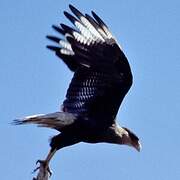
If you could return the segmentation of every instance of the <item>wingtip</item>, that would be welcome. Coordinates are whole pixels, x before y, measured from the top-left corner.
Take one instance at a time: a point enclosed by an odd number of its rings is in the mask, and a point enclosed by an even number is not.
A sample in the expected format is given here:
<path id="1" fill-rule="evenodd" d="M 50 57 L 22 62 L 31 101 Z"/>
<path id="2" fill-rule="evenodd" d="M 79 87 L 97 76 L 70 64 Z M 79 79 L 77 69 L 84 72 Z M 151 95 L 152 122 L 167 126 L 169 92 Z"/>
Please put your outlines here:
<path id="1" fill-rule="evenodd" d="M 46 38 L 54 42 L 59 43 L 61 39 L 57 37 L 49 35 L 47 35 Z"/>
<path id="2" fill-rule="evenodd" d="M 70 33 L 70 34 L 75 31 L 77 31 L 71 27 L 67 26 L 66 24 L 60 23 L 61 28 L 62 28 L 65 33 L 66 35 L 66 33 Z"/>
<path id="3" fill-rule="evenodd" d="M 64 10 L 64 14 L 66 18 L 70 20 L 74 25 L 76 20 L 77 22 L 78 20 L 76 18 L 69 13 L 65 11 Z"/>
<path id="4" fill-rule="evenodd" d="M 92 17 L 97 16 L 95 12 L 93 11 L 91 11 L 91 14 L 94 16 Z"/>
<path id="5" fill-rule="evenodd" d="M 67 25 L 63 24 L 64 23 L 60 23 L 61 28 L 64 30 L 67 28 Z"/>
<path id="6" fill-rule="evenodd" d="M 69 13 L 67 11 L 63 11 L 64 15 L 67 17 Z"/>
<path id="7" fill-rule="evenodd" d="M 70 10 L 75 9 L 77 9 L 71 4 L 69 4 L 69 6 Z"/>
<path id="8" fill-rule="evenodd" d="M 56 51 L 60 50 L 60 48 L 55 46 L 47 45 L 46 48 L 53 51 L 58 52 Z"/>
<path id="9" fill-rule="evenodd" d="M 106 26 L 107 29 L 107 26 L 101 18 L 93 11 L 91 11 L 92 15 L 99 24 L 104 24 L 102 25 Z"/>
<path id="10" fill-rule="evenodd" d="M 52 25 L 52 28 L 56 31 L 63 35 L 65 35 L 65 34 L 64 30 L 59 27 L 55 25 Z"/>
<path id="11" fill-rule="evenodd" d="M 74 5 L 69 4 L 69 7 L 70 9 L 73 13 L 74 14 L 79 18 L 84 15 L 78 10 L 78 9 L 73 6 Z"/>

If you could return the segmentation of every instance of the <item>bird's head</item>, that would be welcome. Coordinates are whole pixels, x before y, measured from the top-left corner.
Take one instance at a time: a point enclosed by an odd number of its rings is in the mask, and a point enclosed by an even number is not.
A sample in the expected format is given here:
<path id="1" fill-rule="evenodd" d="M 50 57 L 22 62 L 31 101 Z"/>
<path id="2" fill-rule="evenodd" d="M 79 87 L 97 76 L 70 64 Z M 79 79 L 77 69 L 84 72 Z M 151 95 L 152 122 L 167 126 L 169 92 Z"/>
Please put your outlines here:
<path id="1" fill-rule="evenodd" d="M 127 128 L 123 127 L 119 127 L 118 130 L 120 134 L 121 132 L 121 144 L 124 144 L 130 146 L 134 148 L 139 152 L 140 152 L 141 148 L 141 143 L 140 145 L 139 139 L 134 133 Z"/>

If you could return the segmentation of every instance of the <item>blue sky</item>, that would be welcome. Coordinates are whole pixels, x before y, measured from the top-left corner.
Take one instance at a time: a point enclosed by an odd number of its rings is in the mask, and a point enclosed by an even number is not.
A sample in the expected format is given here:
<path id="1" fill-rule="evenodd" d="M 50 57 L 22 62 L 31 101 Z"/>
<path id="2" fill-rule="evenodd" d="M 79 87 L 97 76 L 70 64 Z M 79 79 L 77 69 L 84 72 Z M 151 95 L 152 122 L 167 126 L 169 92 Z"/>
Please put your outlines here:
<path id="1" fill-rule="evenodd" d="M 83 12 L 88 13 L 93 9 L 105 21 L 123 48 L 130 62 L 134 78 L 134 83 L 129 93 L 126 97 L 117 116 L 121 125 L 128 127 L 134 131 L 140 137 L 143 148 L 140 154 L 128 147 L 115 145 L 103 144 L 93 145 L 81 143 L 61 150 L 57 153 L 51 163 L 53 173 L 52 180 L 61 179 L 84 179 L 88 180 L 92 179 L 105 180 L 113 179 L 140 180 L 167 180 L 180 178 L 180 142 L 179 138 L 180 126 L 179 112 L 180 108 L 180 13 L 180 0 L 174 0 L 170 1 L 156 0 L 147 1 L 141 0 L 134 1 L 130 0 L 110 1 L 97 0 L 81 1 L 56 0 L 50 1 L 20 0 L 16 1 L 0 0 L 0 38 L 1 42 L 0 55 L 0 79 L 1 85 L 0 92 L 0 138 L 1 146 L 0 150 L 1 174 L 1 179 L 8 180 L 32 179 L 31 171 L 35 168 L 35 160 L 44 158 L 49 150 L 48 139 L 57 133 L 56 131 L 30 126 L 13 127 L 9 123 L 15 118 L 33 114 L 54 112 L 58 110 L 64 98 L 72 74 L 61 61 L 44 47 L 51 42 L 45 39 L 46 34 L 56 34 L 51 28 L 51 24 L 69 23 L 63 15 L 63 10 L 68 10 L 68 4 L 72 3 Z"/>

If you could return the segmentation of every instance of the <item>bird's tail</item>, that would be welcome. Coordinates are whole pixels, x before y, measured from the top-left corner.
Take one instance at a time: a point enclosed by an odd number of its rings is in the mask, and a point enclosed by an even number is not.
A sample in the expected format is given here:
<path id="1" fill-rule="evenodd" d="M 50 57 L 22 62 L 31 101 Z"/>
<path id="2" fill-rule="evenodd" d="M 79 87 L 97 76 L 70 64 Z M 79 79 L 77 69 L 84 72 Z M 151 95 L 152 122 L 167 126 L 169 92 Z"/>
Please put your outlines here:
<path id="1" fill-rule="evenodd" d="M 52 128 L 57 130 L 61 130 L 62 128 L 71 124 L 75 122 L 76 116 L 74 114 L 65 112 L 54 112 L 56 113 L 44 114 L 40 114 L 29 116 L 19 119 L 14 120 L 12 124 L 15 125 L 32 124 L 36 124 L 40 127 L 45 127 Z"/>

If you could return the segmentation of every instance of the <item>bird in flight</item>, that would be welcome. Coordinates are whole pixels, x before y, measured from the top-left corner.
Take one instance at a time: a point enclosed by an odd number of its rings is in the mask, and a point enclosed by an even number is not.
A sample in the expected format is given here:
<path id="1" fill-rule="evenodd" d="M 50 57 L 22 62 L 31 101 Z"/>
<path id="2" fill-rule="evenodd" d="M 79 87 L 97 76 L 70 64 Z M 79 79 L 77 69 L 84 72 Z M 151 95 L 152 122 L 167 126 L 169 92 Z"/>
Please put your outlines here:
<path id="1" fill-rule="evenodd" d="M 117 113 L 124 98 L 132 84 L 132 75 L 129 63 L 121 47 L 109 30 L 107 26 L 93 10 L 91 15 L 83 14 L 77 9 L 71 5 L 69 5 L 71 12 L 71 14 L 65 11 L 64 14 L 74 26 L 74 28 L 61 23 L 60 26 L 52 26 L 54 30 L 61 34 L 61 38 L 54 36 L 46 36 L 50 40 L 57 44 L 55 45 L 48 45 L 47 48 L 53 51 L 67 66 L 74 74 L 66 94 L 66 97 L 62 105 L 62 109 L 58 112 L 47 114 L 42 114 L 30 116 L 20 119 L 14 121 L 15 124 L 36 124 L 41 127 L 51 128 L 57 130 L 59 133 L 53 137 L 50 142 L 50 151 L 45 160 L 39 160 L 38 162 L 49 172 L 49 163 L 56 151 L 63 148 L 80 142 L 95 143 L 100 143 L 102 142 L 123 145 L 127 145 L 134 148 L 139 152 L 141 148 L 141 145 L 137 136 L 129 129 L 118 125 L 116 118 Z"/>

